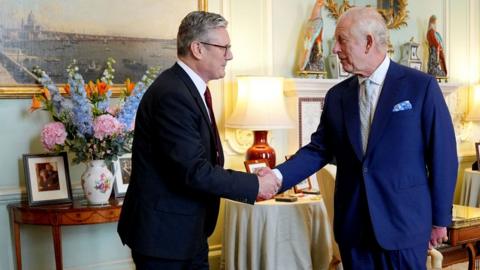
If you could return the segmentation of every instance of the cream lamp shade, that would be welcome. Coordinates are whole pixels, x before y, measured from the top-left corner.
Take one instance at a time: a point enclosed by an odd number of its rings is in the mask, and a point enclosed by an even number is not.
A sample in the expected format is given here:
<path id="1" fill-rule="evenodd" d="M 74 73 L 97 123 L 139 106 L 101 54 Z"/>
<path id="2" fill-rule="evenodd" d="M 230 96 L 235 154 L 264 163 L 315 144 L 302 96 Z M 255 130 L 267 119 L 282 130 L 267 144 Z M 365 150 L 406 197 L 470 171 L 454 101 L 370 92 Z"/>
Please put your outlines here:
<path id="1" fill-rule="evenodd" d="M 469 104 L 469 108 L 468 113 L 466 119 L 468 121 L 480 121 L 480 84 L 478 84 L 472 88 L 470 92 Z"/>
<path id="2" fill-rule="evenodd" d="M 268 144 L 267 139 L 268 130 L 277 129 L 284 129 L 293 127 L 293 124 L 288 115 L 285 107 L 283 95 L 283 78 L 279 77 L 251 76 L 242 76 L 238 78 L 238 92 L 236 105 L 230 118 L 227 119 L 226 126 L 232 128 L 254 130 L 254 140 L 253 145 L 246 151 L 246 159 L 251 160 L 266 159 L 270 167 L 274 167 L 276 162 L 276 155 L 274 149 Z"/>
<path id="3" fill-rule="evenodd" d="M 255 76 L 241 76 L 237 78 L 238 82 L 238 90 L 237 101 L 231 116 L 226 122 L 226 127 L 234 128 L 256 130 L 267 130 L 292 128 L 293 124 L 286 110 L 284 101 L 283 88 L 283 78 L 279 77 Z"/>

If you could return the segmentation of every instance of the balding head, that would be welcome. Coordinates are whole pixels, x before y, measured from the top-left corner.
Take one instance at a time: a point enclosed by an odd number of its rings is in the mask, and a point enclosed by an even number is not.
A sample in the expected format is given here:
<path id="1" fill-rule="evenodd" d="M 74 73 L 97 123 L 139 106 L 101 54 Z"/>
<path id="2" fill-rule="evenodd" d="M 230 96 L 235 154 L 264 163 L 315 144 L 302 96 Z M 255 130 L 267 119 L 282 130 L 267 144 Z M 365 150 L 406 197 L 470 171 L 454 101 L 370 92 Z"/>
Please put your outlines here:
<path id="1" fill-rule="evenodd" d="M 376 44 L 376 48 L 382 53 L 386 53 L 388 45 L 388 34 L 386 24 L 384 19 L 381 15 L 375 8 L 369 7 L 354 7 L 349 9 L 340 16 L 338 20 L 337 24 L 339 24 L 343 21 L 348 21 L 351 26 L 350 30 L 352 34 L 358 38 L 361 38 L 370 34 L 374 37 L 374 40 Z"/>
<path id="2" fill-rule="evenodd" d="M 333 49 L 333 53 L 337 54 L 344 70 L 350 73 L 366 77 L 371 75 L 386 57 L 387 47 L 387 34 L 385 22 L 380 14 L 374 8 L 362 7 L 356 7 L 348 10 L 338 19 L 335 31 L 335 43 Z"/>

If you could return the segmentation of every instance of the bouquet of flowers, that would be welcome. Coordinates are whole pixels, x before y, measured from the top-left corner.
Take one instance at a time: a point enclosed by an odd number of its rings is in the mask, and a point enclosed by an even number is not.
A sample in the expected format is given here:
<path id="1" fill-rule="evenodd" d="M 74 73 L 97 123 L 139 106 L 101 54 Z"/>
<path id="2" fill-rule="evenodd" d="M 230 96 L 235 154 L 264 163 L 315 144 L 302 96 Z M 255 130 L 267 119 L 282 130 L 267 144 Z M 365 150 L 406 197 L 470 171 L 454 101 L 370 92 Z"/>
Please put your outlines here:
<path id="1" fill-rule="evenodd" d="M 42 89 L 40 94 L 33 97 L 30 111 L 41 109 L 48 111 L 53 121 L 45 125 L 41 132 L 41 142 L 46 150 L 52 152 L 70 151 L 74 153 L 73 161 L 75 164 L 94 160 L 104 160 L 108 163 L 125 153 L 131 152 L 131 143 L 133 138 L 134 118 L 141 98 L 158 73 L 158 67 L 150 68 L 138 83 L 133 83 L 127 79 L 118 104 L 111 104 L 111 89 L 114 72 L 113 66 L 115 59 L 107 58 L 106 67 L 101 78 L 94 82 L 85 83 L 83 78 L 78 72 L 75 60 L 67 67 L 68 77 L 68 83 L 64 86 L 65 98 L 44 70 L 35 67 L 33 71 L 44 88 Z"/>

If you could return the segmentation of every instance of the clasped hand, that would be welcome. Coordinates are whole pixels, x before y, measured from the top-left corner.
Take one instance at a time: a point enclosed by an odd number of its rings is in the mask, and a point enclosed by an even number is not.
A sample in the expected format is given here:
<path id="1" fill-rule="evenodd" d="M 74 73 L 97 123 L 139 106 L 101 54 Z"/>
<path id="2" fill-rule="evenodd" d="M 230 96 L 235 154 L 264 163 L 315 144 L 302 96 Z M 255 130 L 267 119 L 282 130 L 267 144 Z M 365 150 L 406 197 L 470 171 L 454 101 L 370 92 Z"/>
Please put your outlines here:
<path id="1" fill-rule="evenodd" d="M 273 172 L 270 168 L 260 168 L 256 173 L 258 178 L 259 184 L 259 190 L 258 194 L 257 199 L 261 200 L 265 200 L 270 199 L 277 194 L 278 191 L 281 186 L 281 182 Z"/>

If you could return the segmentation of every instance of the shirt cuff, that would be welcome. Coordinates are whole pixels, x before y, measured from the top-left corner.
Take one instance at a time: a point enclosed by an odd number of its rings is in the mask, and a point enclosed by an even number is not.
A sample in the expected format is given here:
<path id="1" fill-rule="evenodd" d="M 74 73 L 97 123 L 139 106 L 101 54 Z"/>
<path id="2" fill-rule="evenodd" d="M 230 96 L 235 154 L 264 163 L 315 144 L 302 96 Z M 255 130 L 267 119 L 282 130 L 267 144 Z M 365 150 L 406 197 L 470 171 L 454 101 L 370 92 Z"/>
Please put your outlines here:
<path id="1" fill-rule="evenodd" d="M 281 173 L 278 169 L 274 169 L 272 170 L 273 172 L 280 181 L 281 184 L 283 181 L 283 177 Z"/>

